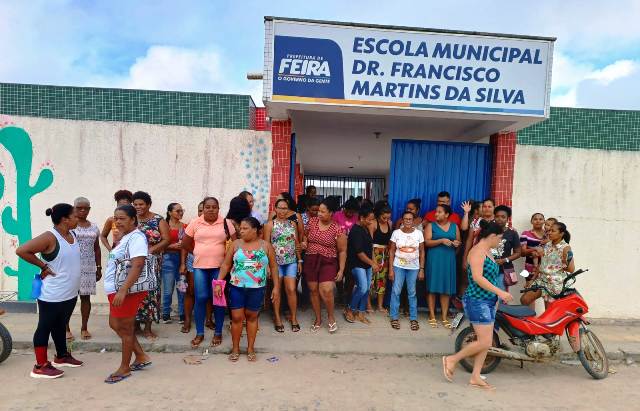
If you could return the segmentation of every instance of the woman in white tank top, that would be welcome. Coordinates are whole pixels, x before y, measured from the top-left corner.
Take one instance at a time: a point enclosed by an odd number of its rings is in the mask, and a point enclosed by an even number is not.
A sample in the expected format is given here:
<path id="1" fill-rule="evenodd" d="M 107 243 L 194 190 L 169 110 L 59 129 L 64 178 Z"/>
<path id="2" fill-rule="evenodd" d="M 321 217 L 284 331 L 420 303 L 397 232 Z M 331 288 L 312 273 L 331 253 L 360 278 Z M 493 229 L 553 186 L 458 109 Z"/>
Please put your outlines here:
<path id="1" fill-rule="evenodd" d="M 15 252 L 19 257 L 39 268 L 42 281 L 40 294 L 37 300 L 39 315 L 39 321 L 34 336 L 34 349 L 36 356 L 36 363 L 30 375 L 35 378 L 57 378 L 63 375 L 59 367 L 78 367 L 84 364 L 71 356 L 66 344 L 66 326 L 75 307 L 80 286 L 81 267 L 80 260 L 80 251 L 77 239 L 71 231 L 77 226 L 77 218 L 73 207 L 69 204 L 58 204 L 46 211 L 46 215 L 51 217 L 54 227 L 48 231 L 20 246 Z M 47 358 L 47 347 L 50 334 L 57 350 L 52 365 Z"/>

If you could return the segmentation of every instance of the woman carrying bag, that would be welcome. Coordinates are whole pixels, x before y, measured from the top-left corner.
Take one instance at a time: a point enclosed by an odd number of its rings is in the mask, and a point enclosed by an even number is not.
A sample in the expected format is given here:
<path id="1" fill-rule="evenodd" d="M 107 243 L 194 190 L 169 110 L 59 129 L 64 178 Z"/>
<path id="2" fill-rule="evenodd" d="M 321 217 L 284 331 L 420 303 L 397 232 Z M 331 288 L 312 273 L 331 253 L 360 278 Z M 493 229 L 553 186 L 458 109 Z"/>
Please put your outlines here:
<path id="1" fill-rule="evenodd" d="M 122 356 L 120 367 L 105 379 L 105 383 L 113 384 L 121 381 L 129 377 L 132 371 L 137 371 L 151 365 L 150 357 L 144 352 L 135 335 L 135 319 L 138 309 L 150 290 L 155 289 L 157 280 L 155 275 L 146 264 L 148 253 L 148 245 L 146 237 L 138 228 L 138 224 L 135 207 L 129 205 L 123 205 L 115 209 L 113 221 L 122 235 L 120 242 L 110 252 L 104 279 L 104 286 L 110 305 L 109 325 L 122 340 Z M 135 354 L 135 361 L 131 363 L 132 354 Z"/>

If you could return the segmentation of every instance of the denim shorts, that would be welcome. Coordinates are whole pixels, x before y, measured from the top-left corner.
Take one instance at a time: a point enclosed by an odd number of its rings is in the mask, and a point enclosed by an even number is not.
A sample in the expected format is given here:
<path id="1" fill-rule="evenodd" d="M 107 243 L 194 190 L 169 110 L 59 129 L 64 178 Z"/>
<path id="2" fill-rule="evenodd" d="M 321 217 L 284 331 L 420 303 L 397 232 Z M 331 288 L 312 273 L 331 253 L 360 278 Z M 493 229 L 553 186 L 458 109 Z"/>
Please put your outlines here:
<path id="1" fill-rule="evenodd" d="M 296 278 L 297 274 L 297 270 L 298 264 L 296 263 L 292 263 L 288 264 L 278 265 L 279 276 L 281 277 Z"/>
<path id="2" fill-rule="evenodd" d="M 497 303 L 497 297 L 489 299 L 481 299 L 470 297 L 465 295 L 463 298 L 464 311 L 471 324 L 482 325 L 490 325 L 494 323 L 495 319 Z"/>
<path id="3" fill-rule="evenodd" d="M 246 309 L 250 311 L 259 312 L 263 306 L 266 287 L 254 288 L 237 287 L 233 285 L 229 284 L 229 307 L 231 310 L 242 309 Z"/>

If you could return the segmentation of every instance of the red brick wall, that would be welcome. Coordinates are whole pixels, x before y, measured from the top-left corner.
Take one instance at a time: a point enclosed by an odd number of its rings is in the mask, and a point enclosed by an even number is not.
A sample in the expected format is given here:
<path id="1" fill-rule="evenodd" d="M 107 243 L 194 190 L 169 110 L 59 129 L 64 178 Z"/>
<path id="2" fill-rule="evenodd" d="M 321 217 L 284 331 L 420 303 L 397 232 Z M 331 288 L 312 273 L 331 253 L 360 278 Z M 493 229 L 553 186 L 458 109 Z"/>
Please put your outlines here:
<path id="1" fill-rule="evenodd" d="M 273 205 L 277 196 L 281 192 L 289 190 L 289 180 L 290 176 L 289 172 L 291 153 L 291 131 L 292 129 L 290 120 L 276 120 L 271 122 L 272 144 L 272 170 L 271 181 L 270 204 L 270 210 L 273 209 Z"/>
<path id="2" fill-rule="evenodd" d="M 490 140 L 493 150 L 493 162 L 492 173 L 491 196 L 496 201 L 496 205 L 504 204 L 505 205 L 512 206 L 513 183 L 514 171 L 515 153 L 517 137 L 515 132 L 493 134 Z"/>
<path id="3" fill-rule="evenodd" d="M 253 122 L 254 125 L 254 129 L 258 131 L 263 131 L 268 130 L 268 123 L 266 120 L 266 108 L 264 107 L 257 107 L 254 112 L 255 118 Z"/>

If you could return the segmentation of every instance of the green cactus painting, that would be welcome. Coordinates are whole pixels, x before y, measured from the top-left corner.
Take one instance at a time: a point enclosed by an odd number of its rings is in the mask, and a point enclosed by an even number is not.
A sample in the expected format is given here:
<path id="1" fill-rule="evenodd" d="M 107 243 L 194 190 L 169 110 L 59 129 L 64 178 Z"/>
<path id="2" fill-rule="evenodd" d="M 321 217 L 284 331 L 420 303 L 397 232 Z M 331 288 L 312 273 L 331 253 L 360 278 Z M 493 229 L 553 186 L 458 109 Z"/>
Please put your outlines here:
<path id="1" fill-rule="evenodd" d="M 1 221 L 3 230 L 9 235 L 16 236 L 19 244 L 23 244 L 32 238 L 31 219 L 31 200 L 35 195 L 44 191 L 53 184 L 53 172 L 49 169 L 42 169 L 35 180 L 34 186 L 30 182 L 31 178 L 33 155 L 33 147 L 31 139 L 27 132 L 21 128 L 12 126 L 0 129 L 0 143 L 10 154 L 15 165 L 16 185 L 15 209 L 8 205 L 2 210 Z M 4 268 L 5 275 L 18 277 L 18 300 L 30 300 L 31 280 L 38 270 L 38 268 L 19 259 L 17 269 L 8 266 Z M 6 179 L 0 173 L 0 199 L 4 194 L 6 183 Z"/>

